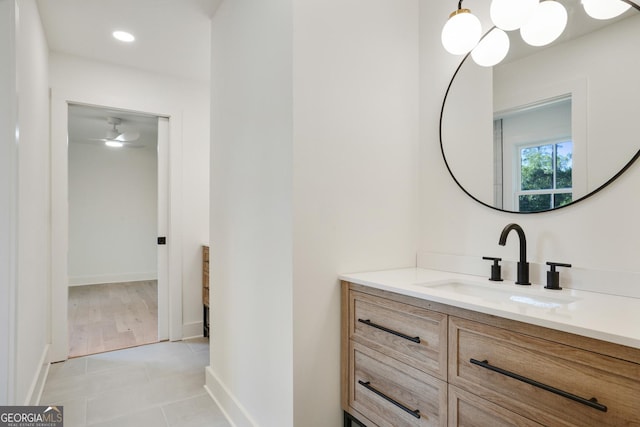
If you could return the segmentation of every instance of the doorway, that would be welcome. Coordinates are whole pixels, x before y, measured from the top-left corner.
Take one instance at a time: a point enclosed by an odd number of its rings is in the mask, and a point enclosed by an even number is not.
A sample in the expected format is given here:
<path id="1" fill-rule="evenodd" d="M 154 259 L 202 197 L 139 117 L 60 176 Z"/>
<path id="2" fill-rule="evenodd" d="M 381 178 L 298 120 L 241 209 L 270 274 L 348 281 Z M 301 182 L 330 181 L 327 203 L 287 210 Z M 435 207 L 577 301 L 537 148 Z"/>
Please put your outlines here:
<path id="1" fill-rule="evenodd" d="M 158 308 L 165 303 L 166 285 L 166 262 L 165 249 L 157 245 L 157 237 L 164 233 L 166 226 L 166 146 L 167 132 L 166 119 L 149 114 L 76 104 L 68 104 L 68 208 L 69 216 L 68 239 L 68 312 L 69 358 L 151 343 L 165 338 L 162 326 L 167 323 L 166 310 Z"/>

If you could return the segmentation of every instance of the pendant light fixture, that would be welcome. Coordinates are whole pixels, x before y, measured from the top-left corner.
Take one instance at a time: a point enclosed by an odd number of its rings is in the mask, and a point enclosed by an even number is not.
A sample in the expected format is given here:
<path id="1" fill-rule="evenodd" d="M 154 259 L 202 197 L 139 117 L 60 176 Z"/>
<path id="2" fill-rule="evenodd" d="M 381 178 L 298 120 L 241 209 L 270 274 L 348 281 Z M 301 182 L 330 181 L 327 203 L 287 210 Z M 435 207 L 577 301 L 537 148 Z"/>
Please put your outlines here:
<path id="1" fill-rule="evenodd" d="M 520 29 L 520 33 L 523 40 L 531 46 L 544 46 L 553 42 L 564 32 L 568 19 L 568 15 L 566 10 L 563 5 L 554 0 L 543 0 L 536 7 L 531 17 Z"/>
<path id="2" fill-rule="evenodd" d="M 451 14 L 442 31 L 441 39 L 443 45 L 448 52 L 455 55 L 462 55 L 467 53 L 475 47 L 480 39 L 481 35 L 481 24 L 478 18 L 472 14 L 470 10 L 462 8 L 462 0 L 458 1 L 458 9 Z"/>
<path id="3" fill-rule="evenodd" d="M 522 25 L 526 23 L 533 13 L 540 0 L 492 0 L 490 7 L 490 16 L 495 26 L 506 31 L 511 31 L 519 29 Z"/>
<path id="4" fill-rule="evenodd" d="M 620 0 L 582 0 L 582 4 L 587 14 L 594 19 L 605 20 L 614 18 L 626 12 L 631 6 L 631 5 Z"/>
<path id="5" fill-rule="evenodd" d="M 509 36 L 502 30 L 496 27 L 494 27 L 486 36 L 482 38 L 476 47 L 471 52 L 472 59 L 480 66 L 489 67 L 493 66 L 501 62 L 506 56 L 509 50 L 510 44 Z"/>
<path id="6" fill-rule="evenodd" d="M 471 56 L 478 65 L 489 67 L 498 63 L 505 58 L 510 47 L 509 37 L 505 32 L 519 29 L 522 39 L 531 46 L 541 47 L 556 41 L 563 33 L 568 23 L 568 11 L 558 0 L 492 0 L 490 6 L 490 16 L 495 26 L 481 38 L 482 30 L 480 21 L 469 9 L 462 9 L 462 0 L 458 0 L 458 9 L 451 14 L 442 31 L 442 44 L 449 53 L 456 55 L 464 55 L 471 51 Z M 603 20 L 614 18 L 624 13 L 633 6 L 639 9 L 636 5 L 627 0 L 581 0 L 585 11 L 591 18 Z"/>

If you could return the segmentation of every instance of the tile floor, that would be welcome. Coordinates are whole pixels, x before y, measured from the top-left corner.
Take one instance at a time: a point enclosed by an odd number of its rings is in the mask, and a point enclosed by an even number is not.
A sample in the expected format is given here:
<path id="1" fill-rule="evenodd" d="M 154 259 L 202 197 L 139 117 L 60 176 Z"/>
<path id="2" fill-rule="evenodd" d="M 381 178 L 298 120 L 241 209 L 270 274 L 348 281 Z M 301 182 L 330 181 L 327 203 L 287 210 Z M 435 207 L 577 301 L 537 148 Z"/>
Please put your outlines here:
<path id="1" fill-rule="evenodd" d="M 107 427 L 149 426 L 160 427 L 230 427 L 229 423 L 204 388 L 205 368 L 209 363 L 209 341 L 201 338 L 179 342 L 164 342 L 72 359 L 51 365 L 41 400 L 39 405 L 60 405 L 64 407 L 64 427 L 82 427 L 86 426 Z"/>

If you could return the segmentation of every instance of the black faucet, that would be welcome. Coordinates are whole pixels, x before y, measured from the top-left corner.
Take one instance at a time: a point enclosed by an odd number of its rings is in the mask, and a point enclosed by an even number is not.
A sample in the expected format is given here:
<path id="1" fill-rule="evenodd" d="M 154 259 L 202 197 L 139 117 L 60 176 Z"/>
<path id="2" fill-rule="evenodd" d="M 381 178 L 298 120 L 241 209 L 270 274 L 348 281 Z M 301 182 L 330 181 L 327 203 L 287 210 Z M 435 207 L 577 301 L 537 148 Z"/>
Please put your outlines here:
<path id="1" fill-rule="evenodd" d="M 514 230 L 518 233 L 520 246 L 520 259 L 517 265 L 517 281 L 514 283 L 521 285 L 530 285 L 529 276 L 529 265 L 526 259 L 526 239 L 524 231 L 518 224 L 512 223 L 506 226 L 502 231 L 499 241 L 499 245 L 505 246 L 507 237 L 510 231 Z"/>

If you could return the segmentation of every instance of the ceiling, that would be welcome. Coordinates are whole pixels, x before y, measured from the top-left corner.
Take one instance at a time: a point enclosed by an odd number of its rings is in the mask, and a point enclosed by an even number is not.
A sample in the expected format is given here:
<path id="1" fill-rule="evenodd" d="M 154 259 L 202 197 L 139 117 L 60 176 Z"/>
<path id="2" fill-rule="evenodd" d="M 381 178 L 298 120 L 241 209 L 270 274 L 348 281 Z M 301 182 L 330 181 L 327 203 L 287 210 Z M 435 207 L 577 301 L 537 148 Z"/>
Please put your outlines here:
<path id="1" fill-rule="evenodd" d="M 113 126 L 107 122 L 108 118 L 120 119 L 120 123 L 116 127 L 119 132 L 124 133 L 139 132 L 139 138 L 129 144 L 125 144 L 125 149 L 156 149 L 157 143 L 157 117 L 144 114 L 128 112 L 120 110 L 72 104 L 69 108 L 68 121 L 69 144 L 87 144 L 106 149 L 113 149 L 106 147 L 101 139 L 106 137 L 108 132 Z"/>
<path id="2" fill-rule="evenodd" d="M 210 78 L 210 18 L 222 0 L 37 0 L 38 7 L 49 48 L 52 52 L 58 52 L 107 63 L 207 83 Z M 157 138 L 157 118 L 146 115 L 94 107 L 71 105 L 69 109 L 69 143 L 93 144 L 104 147 L 103 141 L 99 141 L 112 126 L 107 121 L 108 117 L 120 118 L 123 122 L 116 127 L 122 132 L 140 132 L 140 138 L 128 147 L 155 149 Z M 132 33 L 137 39 L 130 44 L 118 41 L 112 37 L 113 30 L 125 30 Z"/>
<path id="3" fill-rule="evenodd" d="M 210 19 L 221 0 L 36 0 L 50 50 L 100 61 L 162 74 L 208 82 L 210 78 Z M 117 41 L 110 35 L 116 29 L 130 31 L 137 39 L 130 44 Z"/>

